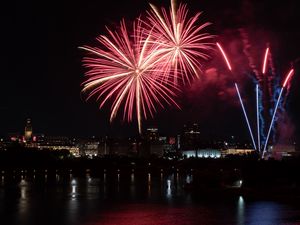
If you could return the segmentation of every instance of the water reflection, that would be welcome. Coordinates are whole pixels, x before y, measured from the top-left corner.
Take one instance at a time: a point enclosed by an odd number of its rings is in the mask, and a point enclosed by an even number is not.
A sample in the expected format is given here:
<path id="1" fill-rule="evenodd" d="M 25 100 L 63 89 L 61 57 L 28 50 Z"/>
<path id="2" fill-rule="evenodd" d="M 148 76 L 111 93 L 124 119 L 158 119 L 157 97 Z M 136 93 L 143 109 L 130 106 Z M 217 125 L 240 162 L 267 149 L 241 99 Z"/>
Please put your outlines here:
<path id="1" fill-rule="evenodd" d="M 192 174 L 183 174 L 177 173 L 171 174 L 160 172 L 156 173 L 145 173 L 134 172 L 130 169 L 128 173 L 108 171 L 97 177 L 92 176 L 93 173 L 83 173 L 82 177 L 77 177 L 75 171 L 72 179 L 68 179 L 70 174 L 58 175 L 57 171 L 52 175 L 48 171 L 48 182 L 44 182 L 44 174 L 37 172 L 37 180 L 32 180 L 33 175 L 25 172 L 17 178 L 20 180 L 9 183 L 5 179 L 0 187 L 0 216 L 5 217 L 16 218 L 16 222 L 7 223 L 14 225 L 23 225 L 27 224 L 34 225 L 51 225 L 57 220 L 57 224 L 70 225 L 106 224 L 110 225 L 115 224 L 121 225 L 142 224 L 152 225 L 165 224 L 223 224 L 227 225 L 236 224 L 241 225 L 246 224 L 265 225 L 290 224 L 295 225 L 294 221 L 300 221 L 300 207 L 283 205 L 275 201 L 250 201 L 244 196 L 238 196 L 226 198 L 222 196 L 218 198 L 195 191 L 195 192 L 188 191 L 182 188 L 183 184 L 192 182 Z M 42 218 L 54 218 L 48 221 Z M 290 217 L 294 218 L 291 223 Z"/>
<path id="2" fill-rule="evenodd" d="M 60 176 L 56 173 L 55 175 L 56 181 L 57 182 L 61 181 L 60 180 Z"/>
<path id="3" fill-rule="evenodd" d="M 75 179 L 72 179 L 71 184 L 72 189 L 71 193 L 72 199 L 75 199 L 76 196 L 77 182 Z"/>
<path id="4" fill-rule="evenodd" d="M 119 195 L 120 191 L 120 174 L 118 169 L 117 180 L 117 192 Z"/>
<path id="5" fill-rule="evenodd" d="M 238 223 L 236 224 L 243 225 L 245 220 L 244 217 L 245 209 L 245 205 L 244 200 L 242 196 L 239 196 L 238 200 L 237 209 L 237 219 Z"/>
<path id="6" fill-rule="evenodd" d="M 1 174 L 1 184 L 5 183 L 4 182 L 5 176 L 5 171 L 2 171 Z"/>
<path id="7" fill-rule="evenodd" d="M 130 194 L 131 198 L 134 198 L 135 196 L 136 191 L 135 186 L 136 188 L 135 183 L 135 175 L 132 171 L 131 176 L 130 190 Z"/>
<path id="8" fill-rule="evenodd" d="M 167 181 L 167 194 L 166 195 L 168 199 L 171 199 L 172 195 L 171 188 L 171 181 L 169 178 Z"/>
<path id="9" fill-rule="evenodd" d="M 148 197 L 152 196 L 151 195 L 151 175 L 152 174 L 148 173 L 148 190 L 147 188 L 148 192 Z"/>
<path id="10" fill-rule="evenodd" d="M 77 221 L 77 217 L 79 216 L 79 203 L 77 197 L 78 193 L 77 192 L 77 187 L 78 183 L 76 179 L 72 179 L 70 183 L 71 183 L 71 197 L 68 202 L 67 208 L 63 211 L 67 212 L 65 216 L 66 216 L 67 221 L 67 224 L 75 224 L 79 221 Z"/>
<path id="11" fill-rule="evenodd" d="M 120 174 L 118 172 L 117 177 L 117 182 L 120 183 Z"/>
<path id="12" fill-rule="evenodd" d="M 192 176 L 188 174 L 186 177 L 186 183 L 189 184 L 192 182 Z"/>
<path id="13" fill-rule="evenodd" d="M 87 178 L 88 184 L 91 184 L 92 182 L 92 178 L 90 177 Z"/>
<path id="14" fill-rule="evenodd" d="M 21 195 L 21 200 L 25 200 L 26 198 L 27 183 L 22 177 L 20 184 L 19 183 Z"/>
<path id="15" fill-rule="evenodd" d="M 91 176 L 89 170 L 86 170 L 86 178 L 90 183 L 91 180 Z"/>
<path id="16" fill-rule="evenodd" d="M 107 176 L 106 172 L 104 172 L 103 177 L 103 183 L 106 183 Z"/>
<path id="17" fill-rule="evenodd" d="M 279 221 L 282 216 L 281 215 L 281 211 L 283 208 L 283 206 L 275 202 L 256 202 L 251 205 L 250 206 L 247 211 L 248 211 L 247 219 L 249 225 L 254 225 L 258 224 L 263 225 L 270 225 L 279 224 Z"/>
<path id="18" fill-rule="evenodd" d="M 103 179 L 103 195 L 105 199 L 107 196 L 107 177 L 106 170 L 104 170 Z"/>
<path id="19" fill-rule="evenodd" d="M 28 185 L 28 183 L 23 179 L 21 179 L 21 180 L 18 186 L 19 186 L 20 196 L 18 203 L 18 212 L 20 219 L 26 221 L 27 219 L 29 207 L 29 201 L 27 197 Z"/>

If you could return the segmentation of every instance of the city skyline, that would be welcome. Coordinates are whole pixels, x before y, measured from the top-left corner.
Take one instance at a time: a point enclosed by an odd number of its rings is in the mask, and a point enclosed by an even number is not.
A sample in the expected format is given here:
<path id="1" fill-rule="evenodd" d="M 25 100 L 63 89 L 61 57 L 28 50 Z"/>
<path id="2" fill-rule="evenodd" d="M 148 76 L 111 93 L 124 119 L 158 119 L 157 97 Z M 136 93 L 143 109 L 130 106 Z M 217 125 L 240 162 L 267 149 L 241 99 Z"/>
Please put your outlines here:
<path id="1" fill-rule="evenodd" d="M 21 130 L 24 126 L 24 122 L 27 118 L 31 118 L 36 131 L 56 135 L 81 136 L 100 135 L 120 135 L 125 134 L 134 135 L 138 133 L 135 123 L 128 124 L 119 118 L 110 125 L 109 120 L 109 106 L 100 111 L 94 102 L 85 102 L 80 94 L 84 71 L 81 67 L 81 61 L 83 54 L 77 47 L 85 44 L 94 43 L 94 37 L 105 32 L 105 25 L 117 24 L 123 17 L 130 20 L 149 8 L 148 1 L 134 1 L 130 2 L 136 6 L 133 10 L 129 3 L 121 3 L 116 5 L 112 2 L 104 5 L 100 3 L 78 3 L 70 4 L 66 1 L 62 3 L 49 2 L 45 5 L 40 5 L 31 0 L 25 4 L 20 1 L 7 6 L 16 8 L 12 14 L 5 14 L 5 19 L 14 18 L 7 25 L 8 32 L 13 34 L 14 38 L 8 38 L 8 43 L 14 44 L 19 51 L 27 54 L 21 55 L 16 67 L 14 59 L 16 52 L 6 47 L 7 53 L 5 72 L 1 79 L 1 83 L 6 84 L 1 91 L 1 135 Z M 297 1 L 288 1 L 283 4 L 266 1 L 259 3 L 231 1 L 227 3 L 219 3 L 217 10 L 211 3 L 205 2 L 199 4 L 195 1 L 184 1 L 194 11 L 203 11 L 203 20 L 213 22 L 211 32 L 217 35 L 229 53 L 234 49 L 237 38 L 233 38 L 239 28 L 244 28 L 250 33 L 255 30 L 255 34 L 263 34 L 262 41 L 254 48 L 265 47 L 265 42 L 269 42 L 272 47 L 272 54 L 278 66 L 280 79 L 293 60 L 295 68 L 295 75 L 287 101 L 286 110 L 291 124 L 299 141 L 299 106 L 297 105 L 299 80 L 299 61 L 294 61 L 299 57 L 300 47 L 297 43 L 300 33 L 296 25 L 299 18 L 296 11 Z M 213 134 L 217 136 L 239 135 L 243 138 L 248 138 L 248 132 L 235 95 L 230 92 L 233 82 L 228 75 L 223 74 L 226 69 L 222 64 L 222 58 L 215 54 L 212 59 L 204 68 L 206 74 L 193 84 L 189 91 L 185 91 L 180 98 L 182 110 L 171 107 L 157 113 L 154 118 L 143 123 L 143 130 L 152 125 L 156 126 L 165 134 L 174 135 L 182 128 L 183 124 L 197 122 L 200 126 L 203 133 Z M 252 107 L 254 100 L 249 90 L 254 89 L 249 81 L 244 81 L 242 94 L 249 97 L 248 108 Z M 217 68 L 222 74 L 221 79 L 205 80 L 210 70 Z M 248 77 L 245 73 L 236 78 L 241 80 Z M 161 3 L 150 1 L 168 7 L 169 1 Z M 23 33 L 24 37 L 20 41 L 18 33 Z M 104 13 L 106 8 L 115 13 Z M 277 17 L 279 8 L 281 17 Z M 229 116 L 224 120 L 224 115 Z"/>
<path id="2" fill-rule="evenodd" d="M 300 12 L 300 1 L 244 0 L 83 0 L 14 0 L 2 2 L 2 61 L 0 84 L 0 206 L 1 224 L 20 225 L 104 225 L 260 224 L 299 224 L 300 218 L 300 90 Z"/>

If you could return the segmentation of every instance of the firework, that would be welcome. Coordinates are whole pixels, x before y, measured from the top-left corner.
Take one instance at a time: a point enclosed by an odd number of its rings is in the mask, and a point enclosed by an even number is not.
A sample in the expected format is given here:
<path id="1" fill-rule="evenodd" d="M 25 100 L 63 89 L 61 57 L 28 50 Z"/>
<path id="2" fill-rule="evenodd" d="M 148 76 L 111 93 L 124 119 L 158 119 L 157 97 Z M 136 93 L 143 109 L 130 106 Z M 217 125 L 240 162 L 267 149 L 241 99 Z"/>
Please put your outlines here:
<path id="1" fill-rule="evenodd" d="M 239 89 L 237 83 L 235 83 L 235 87 L 238 95 L 241 106 L 245 117 L 245 121 L 246 120 L 250 135 L 252 140 L 253 146 L 255 150 L 257 149 L 256 146 L 254 138 L 250 124 L 248 118 L 243 102 L 241 97 Z"/>
<path id="2" fill-rule="evenodd" d="M 229 70 L 231 71 L 232 69 L 231 65 L 228 59 L 226 54 L 221 45 L 217 42 L 216 44 L 221 52 Z"/>
<path id="3" fill-rule="evenodd" d="M 286 87 L 287 82 L 289 81 L 291 77 L 294 73 L 294 69 L 291 69 L 285 79 L 284 84 L 283 82 L 282 88 Z"/>
<path id="4" fill-rule="evenodd" d="M 159 55 L 161 46 L 153 42 L 150 34 L 145 31 L 139 19 L 134 22 L 132 36 L 128 31 L 124 20 L 121 21 L 119 30 L 112 30 L 107 27 L 108 35 L 100 35 L 97 39 L 101 47 L 93 47 L 85 46 L 80 48 L 85 50 L 91 54 L 83 59 L 83 63 L 87 70 L 86 74 L 87 80 L 83 83 L 84 87 L 82 91 L 88 93 L 87 100 L 95 96 L 100 103 L 100 109 L 108 102 L 112 102 L 110 120 L 111 121 L 115 118 L 120 108 L 123 107 L 123 118 L 130 122 L 135 114 L 138 122 L 139 133 L 141 133 L 141 125 L 142 117 L 147 118 L 149 114 L 152 118 L 157 106 L 165 107 L 163 103 L 171 104 L 179 107 L 174 99 L 177 88 L 173 83 L 166 81 L 162 81 L 162 76 L 163 72 Z"/>
<path id="5" fill-rule="evenodd" d="M 269 90 L 269 95 L 272 96 L 272 91 L 271 84 L 272 76 L 274 76 L 274 69 L 272 61 L 270 57 L 270 52 L 269 47 L 267 47 L 264 56 L 261 73 L 257 70 L 255 65 L 253 63 L 253 59 L 249 53 L 248 49 L 244 51 L 249 60 L 249 64 L 253 71 L 257 80 L 256 89 L 256 108 L 257 142 L 258 152 L 261 153 L 261 148 L 263 145 L 262 157 L 263 159 L 265 154 L 271 132 L 273 128 L 273 124 L 275 120 L 276 113 L 280 104 L 280 102 L 284 89 L 294 73 L 293 69 L 290 70 L 285 79 L 280 90 L 278 98 L 277 98 L 274 110 L 272 110 L 272 116 L 269 128 L 268 127 L 266 139 L 260 122 L 261 118 L 263 122 L 262 116 L 260 116 L 260 95 L 259 97 L 260 89 L 259 85 L 263 86 L 264 82 L 268 82 L 266 84 Z M 235 83 L 236 89 L 245 118 L 249 131 L 254 148 L 256 149 L 255 141 L 253 137 L 252 131 L 245 108 L 243 104 L 242 98 L 241 98 L 239 89 L 237 84 Z M 232 67 L 231 66 L 228 58 L 225 52 L 220 44 L 216 43 L 226 63 L 229 70 L 232 71 Z M 269 59 L 271 66 L 271 77 L 261 76 L 267 73 L 266 71 L 268 59 Z M 249 46 L 248 42 L 246 42 L 246 46 Z M 263 144 L 260 143 L 263 139 Z"/>
<path id="6" fill-rule="evenodd" d="M 269 48 L 267 48 L 265 54 L 263 64 L 262 73 L 265 74 L 267 61 L 269 50 Z"/>
<path id="7" fill-rule="evenodd" d="M 151 9 L 148 13 L 148 20 L 150 25 L 149 30 L 151 30 L 152 35 L 155 39 L 155 42 L 159 43 L 162 48 L 161 56 L 160 56 L 164 63 L 164 75 L 166 80 L 171 80 L 176 84 L 180 79 L 183 83 L 190 82 L 192 78 L 199 77 L 199 73 L 201 70 L 200 60 L 207 60 L 209 57 L 208 52 L 214 47 L 210 40 L 214 37 L 211 34 L 201 32 L 211 23 L 205 23 L 198 25 L 199 18 L 202 13 L 198 13 L 191 17 L 187 17 L 188 11 L 186 4 L 180 4 L 177 10 L 174 0 L 171 0 L 171 6 L 168 13 L 168 10 L 164 8 L 159 9 L 150 3 Z M 171 73 L 173 77 L 169 77 Z"/>
<path id="8" fill-rule="evenodd" d="M 280 93 L 276 102 L 275 109 L 274 109 L 272 118 L 268 131 L 264 147 L 262 157 L 264 157 L 264 153 L 265 154 L 268 142 L 272 127 L 273 127 L 273 125 L 275 118 L 276 113 L 280 102 L 283 91 L 286 86 L 287 83 L 290 79 L 294 72 L 294 71 L 295 70 L 291 69 L 286 77 L 284 82 L 281 88 Z"/>
<path id="9" fill-rule="evenodd" d="M 243 112 L 247 125 L 250 135 L 253 145 L 254 149 L 256 149 L 256 146 L 253 134 L 249 121 L 244 105 L 241 97 L 239 89 L 237 83 L 235 83 L 235 86 L 240 103 L 242 108 Z M 232 68 L 228 58 L 226 54 L 221 45 L 217 42 L 216 44 L 222 54 L 223 57 L 226 63 L 229 70 L 232 71 Z"/>
<path id="10" fill-rule="evenodd" d="M 259 86 L 260 85 L 256 84 L 256 106 L 257 122 L 257 143 L 259 153 L 261 150 L 260 145 L 261 147 L 260 140 L 260 124 L 259 119 L 260 121 L 259 104 Z"/>

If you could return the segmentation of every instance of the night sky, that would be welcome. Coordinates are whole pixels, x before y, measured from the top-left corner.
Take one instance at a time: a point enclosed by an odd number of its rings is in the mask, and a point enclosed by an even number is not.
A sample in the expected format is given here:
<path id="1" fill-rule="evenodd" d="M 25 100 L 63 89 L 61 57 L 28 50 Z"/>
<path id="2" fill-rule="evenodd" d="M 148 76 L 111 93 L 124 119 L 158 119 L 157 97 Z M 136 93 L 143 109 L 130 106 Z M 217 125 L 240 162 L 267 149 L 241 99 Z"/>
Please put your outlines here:
<path id="1" fill-rule="evenodd" d="M 81 64 L 81 60 L 85 53 L 77 47 L 87 44 L 92 46 L 96 44 L 95 39 L 99 34 L 106 34 L 105 25 L 112 27 L 119 23 L 120 19 L 124 17 L 127 21 L 131 21 L 149 8 L 148 2 L 143 0 L 111 1 L 92 0 L 78 1 L 64 0 L 60 1 L 50 0 L 39 1 L 29 0 L 25 1 L 15 0 L 2 6 L 2 20 L 4 24 L 1 32 L 4 39 L 2 46 L 3 66 L 1 71 L 0 124 L 0 136 L 12 132 L 23 132 L 26 118 L 31 118 L 34 132 L 50 135 L 81 136 L 121 135 L 125 136 L 138 135 L 137 123 L 128 124 L 119 117 L 110 125 L 109 120 L 109 105 L 100 111 L 94 101 L 85 102 L 80 93 L 81 84 L 84 80 L 84 69 Z M 293 62 L 296 71 L 285 106 L 289 123 L 288 129 L 293 131 L 292 137 L 299 137 L 300 129 L 300 116 L 299 97 L 300 78 L 299 61 L 300 53 L 299 4 L 297 0 L 289 0 L 277 2 L 269 0 L 256 1 L 236 0 L 223 1 L 211 0 L 186 0 L 191 14 L 200 11 L 204 12 L 201 22 L 209 21 L 213 23 L 207 31 L 218 36 L 217 40 L 221 42 L 229 54 L 232 52 L 233 62 L 239 62 L 239 56 L 235 48 L 239 40 L 238 29 L 243 28 L 248 32 L 257 57 L 260 63 L 262 59 L 266 41 L 270 43 L 273 58 L 280 80 Z M 237 102 L 236 95 L 232 93 L 233 81 L 226 72 L 226 68 L 220 56 L 212 53 L 212 59 L 206 63 L 202 69 L 207 72 L 189 88 L 180 95 L 178 100 L 182 107 L 181 111 L 172 106 L 159 111 L 153 119 L 145 122 L 143 128 L 153 125 L 158 127 L 162 134 L 171 135 L 178 134 L 184 123 L 198 122 L 203 135 L 221 137 L 236 135 L 242 138 L 248 138 L 248 133 L 241 110 Z M 247 99 L 252 99 L 251 82 L 249 76 L 245 73 L 234 76 L 241 84 L 252 118 L 255 114 L 251 108 L 255 102 Z M 169 1 L 158 1 L 150 1 L 158 6 L 169 6 Z M 204 78 L 216 69 L 219 71 L 216 77 Z"/>

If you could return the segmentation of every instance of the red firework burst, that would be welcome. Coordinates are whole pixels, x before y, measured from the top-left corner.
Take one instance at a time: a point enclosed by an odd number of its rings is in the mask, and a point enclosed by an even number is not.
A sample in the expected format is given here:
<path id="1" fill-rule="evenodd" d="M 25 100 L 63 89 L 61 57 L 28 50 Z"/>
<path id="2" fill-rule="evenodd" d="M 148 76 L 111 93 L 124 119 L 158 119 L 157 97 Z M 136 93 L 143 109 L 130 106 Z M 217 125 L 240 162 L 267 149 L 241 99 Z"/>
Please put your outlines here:
<path id="1" fill-rule="evenodd" d="M 136 115 L 140 134 L 141 132 L 141 123 L 142 117 L 147 118 L 148 114 L 152 116 L 158 105 L 164 107 L 164 103 L 175 105 L 179 107 L 174 99 L 177 88 L 173 83 L 163 80 L 163 69 L 161 57 L 159 57 L 162 47 L 155 41 L 153 41 L 151 34 L 144 29 L 139 18 L 133 25 L 133 35 L 129 35 L 124 19 L 120 24 L 120 29 L 114 31 L 107 28 L 108 36 L 102 35 L 97 38 L 101 47 L 93 47 L 85 46 L 80 48 L 89 52 L 91 55 L 83 59 L 84 66 L 88 69 L 86 73 L 87 80 L 83 83 L 84 87 L 82 91 L 88 93 L 87 100 L 95 95 L 100 104 L 101 109 L 108 101 L 112 101 L 110 122 L 116 117 L 117 113 L 122 106 L 123 110 L 123 118 L 132 121 L 134 113 Z"/>
<path id="2" fill-rule="evenodd" d="M 154 38 L 156 43 L 159 43 L 161 50 L 161 59 L 165 62 L 163 68 L 165 79 L 174 81 L 175 83 L 179 80 L 190 83 L 192 78 L 199 77 L 199 73 L 201 70 L 201 60 L 205 60 L 209 59 L 208 52 L 213 49 L 214 43 L 211 42 L 214 36 L 207 33 L 203 33 L 203 31 L 210 23 L 199 24 L 199 18 L 202 13 L 198 13 L 192 17 L 188 17 L 188 10 L 186 4 L 180 4 L 177 10 L 174 0 L 171 0 L 171 7 L 169 11 L 164 8 L 160 10 L 150 3 L 151 9 L 148 13 L 148 17 L 149 23 L 146 23 Z"/>

